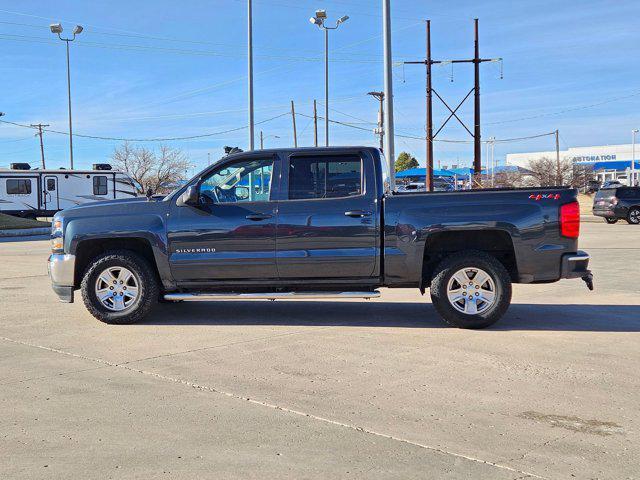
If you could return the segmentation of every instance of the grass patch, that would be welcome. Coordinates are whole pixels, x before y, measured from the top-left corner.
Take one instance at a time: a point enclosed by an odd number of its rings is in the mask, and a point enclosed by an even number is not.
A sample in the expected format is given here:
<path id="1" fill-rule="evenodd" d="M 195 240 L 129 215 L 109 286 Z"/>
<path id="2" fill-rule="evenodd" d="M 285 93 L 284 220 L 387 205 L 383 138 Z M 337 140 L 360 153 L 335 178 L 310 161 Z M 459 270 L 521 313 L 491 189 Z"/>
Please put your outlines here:
<path id="1" fill-rule="evenodd" d="M 52 225 L 48 222 L 44 222 L 36 220 L 28 219 L 2 214 L 0 212 L 0 230 L 23 229 L 36 228 L 49 227 Z"/>

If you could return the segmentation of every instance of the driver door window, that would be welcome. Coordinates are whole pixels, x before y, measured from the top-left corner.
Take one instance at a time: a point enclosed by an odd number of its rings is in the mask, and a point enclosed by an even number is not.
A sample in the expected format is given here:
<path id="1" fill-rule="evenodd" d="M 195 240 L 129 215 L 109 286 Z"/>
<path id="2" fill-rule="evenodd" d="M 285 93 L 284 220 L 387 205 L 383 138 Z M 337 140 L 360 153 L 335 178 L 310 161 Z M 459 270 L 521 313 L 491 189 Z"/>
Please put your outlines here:
<path id="1" fill-rule="evenodd" d="M 269 201 L 273 168 L 273 159 L 248 159 L 232 163 L 215 170 L 207 177 L 203 181 L 200 188 L 200 197 L 202 202 L 210 204 L 254 202 L 264 202 Z"/>

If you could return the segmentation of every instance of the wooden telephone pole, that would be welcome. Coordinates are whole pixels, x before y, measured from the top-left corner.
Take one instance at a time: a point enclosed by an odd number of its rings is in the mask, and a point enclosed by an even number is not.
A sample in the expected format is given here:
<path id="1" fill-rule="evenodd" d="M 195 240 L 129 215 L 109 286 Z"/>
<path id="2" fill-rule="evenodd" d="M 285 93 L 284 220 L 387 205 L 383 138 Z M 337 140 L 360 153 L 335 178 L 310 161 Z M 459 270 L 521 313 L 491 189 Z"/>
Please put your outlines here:
<path id="1" fill-rule="evenodd" d="M 314 98 L 313 105 L 313 110 L 314 132 L 314 146 L 318 148 L 318 122 L 317 107 L 317 103 L 315 99 Z"/>
<path id="2" fill-rule="evenodd" d="M 45 159 L 43 141 L 43 128 L 50 126 L 51 125 L 45 124 L 31 124 L 30 126 L 38 129 L 38 133 L 35 135 L 39 136 L 41 155 L 42 169 L 46 169 L 45 163 Z"/>
<path id="3" fill-rule="evenodd" d="M 297 148 L 298 146 L 297 137 L 296 120 L 294 102 L 295 101 L 291 100 L 291 109 L 292 121 L 293 131 L 294 147 Z"/>

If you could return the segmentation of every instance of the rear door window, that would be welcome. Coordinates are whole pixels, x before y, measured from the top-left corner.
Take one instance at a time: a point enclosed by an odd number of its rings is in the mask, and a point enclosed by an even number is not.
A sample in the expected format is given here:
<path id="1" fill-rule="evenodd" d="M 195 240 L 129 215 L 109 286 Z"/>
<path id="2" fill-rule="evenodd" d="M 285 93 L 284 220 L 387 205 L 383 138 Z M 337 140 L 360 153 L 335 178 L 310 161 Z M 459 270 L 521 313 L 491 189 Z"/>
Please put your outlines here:
<path id="1" fill-rule="evenodd" d="M 93 195 L 107 195 L 108 191 L 107 184 L 107 176 L 93 176 Z"/>
<path id="2" fill-rule="evenodd" d="M 289 183 L 289 199 L 310 199 L 341 198 L 362 195 L 362 159 L 356 155 L 331 155 L 327 156 L 298 156 L 290 158 L 288 175 Z"/>

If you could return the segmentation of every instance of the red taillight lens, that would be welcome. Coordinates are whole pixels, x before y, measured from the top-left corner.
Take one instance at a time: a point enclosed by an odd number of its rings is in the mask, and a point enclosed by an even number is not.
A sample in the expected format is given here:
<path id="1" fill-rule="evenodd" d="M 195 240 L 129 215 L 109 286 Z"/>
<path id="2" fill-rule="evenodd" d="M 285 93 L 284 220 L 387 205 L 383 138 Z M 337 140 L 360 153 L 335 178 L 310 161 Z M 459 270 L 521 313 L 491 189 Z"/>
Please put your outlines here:
<path id="1" fill-rule="evenodd" d="M 560 227 L 561 235 L 570 238 L 578 238 L 580 227 L 580 210 L 578 202 L 573 202 L 560 206 Z"/>

